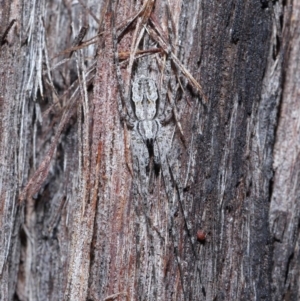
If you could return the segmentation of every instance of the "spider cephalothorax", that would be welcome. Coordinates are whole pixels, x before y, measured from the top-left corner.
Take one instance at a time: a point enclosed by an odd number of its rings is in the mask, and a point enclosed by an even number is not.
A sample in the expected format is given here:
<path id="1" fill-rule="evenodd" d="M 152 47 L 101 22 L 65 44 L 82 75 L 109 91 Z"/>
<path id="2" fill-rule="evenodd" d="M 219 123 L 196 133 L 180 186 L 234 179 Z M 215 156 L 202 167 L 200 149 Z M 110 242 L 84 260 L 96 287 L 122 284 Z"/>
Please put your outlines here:
<path id="1" fill-rule="evenodd" d="M 152 79 L 142 76 L 134 81 L 132 87 L 132 99 L 134 103 L 135 107 L 135 113 L 137 118 L 141 121 L 146 120 L 153 120 L 156 114 L 156 109 L 158 97 L 157 88 L 155 83 Z"/>

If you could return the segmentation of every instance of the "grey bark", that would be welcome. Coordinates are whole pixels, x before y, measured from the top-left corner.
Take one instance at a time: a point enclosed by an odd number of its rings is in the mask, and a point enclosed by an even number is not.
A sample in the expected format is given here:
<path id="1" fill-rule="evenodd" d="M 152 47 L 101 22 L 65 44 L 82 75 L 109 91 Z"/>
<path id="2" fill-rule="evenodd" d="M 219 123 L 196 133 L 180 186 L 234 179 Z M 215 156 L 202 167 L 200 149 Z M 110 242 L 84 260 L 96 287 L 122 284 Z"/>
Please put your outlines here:
<path id="1" fill-rule="evenodd" d="M 118 93 L 112 36 L 112 16 L 114 4 L 109 1 L 20 1 L 4 2 L 1 13 L 0 145 L 0 300 L 296 300 L 300 300 L 299 277 L 299 203 L 299 85 L 300 5 L 295 1 L 186 1 L 170 0 L 170 16 L 166 8 L 166 1 L 155 1 L 153 13 L 163 32 L 173 31 L 172 41 L 177 57 L 201 85 L 208 99 L 207 103 L 173 63 L 172 74 L 178 72 L 183 91 L 177 105 L 181 118 L 175 122 L 174 118 L 169 126 L 176 131 L 168 155 L 171 178 L 164 178 L 161 172 L 153 181 L 153 190 L 145 203 L 134 194 L 134 181 L 139 181 L 137 174 L 132 172 L 132 161 L 130 145 L 130 131 L 120 119 L 117 102 Z M 138 12 L 144 2 L 127 0 L 119 2 L 115 21 L 117 26 Z M 80 50 L 70 47 L 82 27 L 88 28 L 84 41 L 97 35 L 94 44 Z M 130 52 L 134 29 L 134 23 L 119 41 L 119 55 Z M 170 200 L 166 193 L 166 184 L 175 189 L 174 198 Z"/>

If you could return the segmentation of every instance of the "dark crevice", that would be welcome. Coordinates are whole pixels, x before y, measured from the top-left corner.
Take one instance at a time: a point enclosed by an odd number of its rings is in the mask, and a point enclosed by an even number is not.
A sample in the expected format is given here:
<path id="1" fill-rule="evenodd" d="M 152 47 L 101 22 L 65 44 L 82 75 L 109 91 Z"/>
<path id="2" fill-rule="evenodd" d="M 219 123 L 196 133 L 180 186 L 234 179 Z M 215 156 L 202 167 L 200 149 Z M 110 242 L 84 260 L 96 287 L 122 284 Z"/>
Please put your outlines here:
<path id="1" fill-rule="evenodd" d="M 281 44 L 281 40 L 279 36 L 277 34 L 276 37 L 276 43 L 273 47 L 273 51 L 272 56 L 274 61 L 275 61 L 277 57 L 280 52 Z"/>
<path id="2" fill-rule="evenodd" d="M 21 245 L 24 247 L 26 247 L 27 243 L 27 236 L 24 229 L 22 228 L 21 227 L 19 234 Z"/>
<path id="3" fill-rule="evenodd" d="M 15 291 L 13 298 L 14 301 L 21 301 L 17 293 Z M 1 293 L 0 296 L 1 298 Z"/>
<path id="4" fill-rule="evenodd" d="M 274 236 L 273 239 L 273 241 L 278 243 L 282 243 L 282 241 Z"/>
<path id="5" fill-rule="evenodd" d="M 204 297 L 206 297 L 206 292 L 204 287 L 202 285 L 202 292 Z"/>
<path id="6" fill-rule="evenodd" d="M 282 30 L 283 27 L 283 15 L 281 15 L 279 16 L 279 20 L 280 24 Z"/>
<path id="7" fill-rule="evenodd" d="M 265 9 L 269 7 L 268 2 L 269 4 L 269 0 L 260 0 L 261 4 L 261 8 L 264 9 Z"/>
<path id="8" fill-rule="evenodd" d="M 3 34 L 1 38 L 0 39 L 0 45 L 3 46 L 6 42 L 7 44 L 7 42 L 6 38 L 9 32 L 16 21 L 16 19 L 12 19 L 14 20 L 11 20 L 9 24 Z"/>
<path id="9" fill-rule="evenodd" d="M 271 202 L 272 194 L 273 196 L 274 182 L 273 178 L 274 174 L 274 170 L 272 169 L 273 176 L 272 177 L 269 182 L 269 203 Z"/>
<path id="10" fill-rule="evenodd" d="M 294 256 L 294 252 L 292 252 L 288 259 L 287 264 L 286 270 L 285 273 L 285 277 L 284 284 L 286 284 L 288 277 L 289 274 L 291 261 L 292 261 Z"/>

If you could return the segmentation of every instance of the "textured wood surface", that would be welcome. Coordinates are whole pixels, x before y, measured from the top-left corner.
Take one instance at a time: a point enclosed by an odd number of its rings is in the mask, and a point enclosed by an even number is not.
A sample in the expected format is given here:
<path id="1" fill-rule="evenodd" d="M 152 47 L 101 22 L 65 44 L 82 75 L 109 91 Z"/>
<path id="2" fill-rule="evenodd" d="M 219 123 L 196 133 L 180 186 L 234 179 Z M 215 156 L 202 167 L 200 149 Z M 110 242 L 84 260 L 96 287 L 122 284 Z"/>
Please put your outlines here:
<path id="1" fill-rule="evenodd" d="M 146 24 L 156 24 L 165 35 L 172 28 L 173 55 L 178 59 L 171 72 L 178 72 L 182 87 L 176 106 L 180 118 L 165 127 L 175 132 L 168 153 L 168 168 L 153 180 L 151 192 L 145 200 L 137 195 L 134 186 L 139 180 L 133 169 L 130 143 L 131 131 L 121 122 L 117 104 L 118 90 L 112 35 L 113 17 L 120 33 L 127 20 L 139 12 L 145 1 L 121 1 L 114 10 L 114 1 L 19 1 L 6 2 L 1 10 L 0 81 L 0 169 L 0 300 L 251 300 L 299 300 L 299 258 L 299 72 L 300 6 L 294 1 L 211 1 L 149 0 Z M 131 83 L 123 61 L 132 49 L 136 20 L 121 36 L 118 47 L 123 78 Z M 79 50 L 74 40 L 82 27 L 88 28 L 83 42 L 97 35 L 94 44 Z M 149 54 L 153 76 L 159 83 L 158 61 L 163 58 L 163 50 Z M 207 103 L 183 71 L 179 72 L 178 61 L 200 83 L 207 98 Z M 171 199 L 166 194 L 166 180 L 174 193 Z M 163 48 L 162 44 L 153 43 L 152 48 Z M 170 5 L 170 15 L 165 4 Z"/>
<path id="2" fill-rule="evenodd" d="M 299 238 L 300 204 L 300 181 L 299 177 L 300 163 L 300 150 L 299 146 L 300 128 L 300 105 L 299 101 L 300 81 L 299 55 L 300 49 L 300 4 L 296 1 L 287 1 L 281 18 L 282 34 L 282 55 L 281 59 L 283 64 L 281 90 L 282 88 L 282 99 L 278 116 L 278 122 L 276 134 L 276 142 L 274 148 L 274 160 L 273 162 L 274 174 L 270 207 L 270 227 L 273 239 L 272 278 L 273 282 L 272 291 L 272 300 L 300 300 L 299 280 L 300 276 L 299 246 L 300 242 Z"/>

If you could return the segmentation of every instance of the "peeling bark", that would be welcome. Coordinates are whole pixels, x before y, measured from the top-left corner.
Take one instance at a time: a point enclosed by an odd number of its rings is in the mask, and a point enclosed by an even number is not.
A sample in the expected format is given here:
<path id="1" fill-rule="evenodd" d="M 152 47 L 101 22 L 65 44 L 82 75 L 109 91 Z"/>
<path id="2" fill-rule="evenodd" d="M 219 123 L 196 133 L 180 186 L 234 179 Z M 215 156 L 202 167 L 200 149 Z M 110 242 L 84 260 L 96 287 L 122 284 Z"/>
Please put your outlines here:
<path id="1" fill-rule="evenodd" d="M 274 160 L 273 162 L 274 174 L 270 207 L 270 225 L 273 241 L 273 263 L 272 270 L 273 288 L 272 286 L 273 300 L 298 300 L 300 296 L 299 282 L 300 272 L 299 252 L 300 206 L 299 200 L 300 194 L 300 178 L 299 180 L 300 160 L 299 137 L 300 131 L 299 115 L 300 113 L 299 98 L 300 76 L 299 62 L 300 40 L 300 5 L 295 1 L 287 1 L 282 12 L 280 25 L 282 28 L 282 79 L 281 86 L 282 92 L 276 136 L 276 141 L 274 147 Z"/>
<path id="2" fill-rule="evenodd" d="M 121 1 L 114 10 L 115 1 L 23 1 L 4 2 L 1 12 L 0 49 L 1 78 L 0 83 L 0 169 L 0 246 L 0 300 L 299 300 L 299 295 L 299 144 L 299 85 L 300 5 L 295 1 L 183 1 L 177 0 Z M 113 43 L 113 16 L 120 37 L 118 47 L 123 78 L 129 91 L 132 77 L 124 65 L 133 58 L 135 31 L 138 22 L 145 27 L 151 24 L 153 31 L 144 31 L 152 37 L 151 50 L 137 49 L 136 56 L 149 57 L 151 73 L 158 83 L 164 55 L 168 53 L 173 60 L 171 75 L 180 81 L 180 96 L 176 101 L 177 114 L 165 128 L 175 129 L 166 164 L 152 183 L 152 189 L 146 200 L 139 196 L 134 185 L 140 181 L 133 165 L 130 139 L 132 132 L 120 118 L 117 101 L 119 94 Z M 166 191 L 171 186 L 172 198 Z M 160 43 L 153 43 L 154 39 L 160 37 Z M 137 63 L 131 61 L 134 71 Z M 170 84 L 168 94 L 175 86 Z"/>

